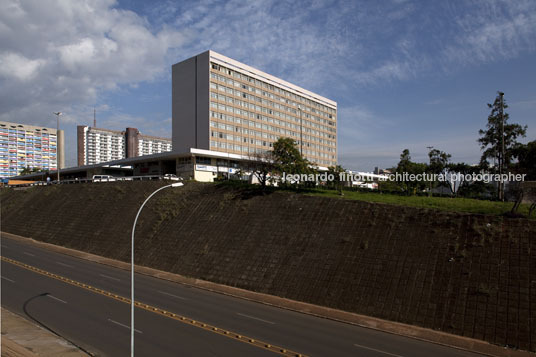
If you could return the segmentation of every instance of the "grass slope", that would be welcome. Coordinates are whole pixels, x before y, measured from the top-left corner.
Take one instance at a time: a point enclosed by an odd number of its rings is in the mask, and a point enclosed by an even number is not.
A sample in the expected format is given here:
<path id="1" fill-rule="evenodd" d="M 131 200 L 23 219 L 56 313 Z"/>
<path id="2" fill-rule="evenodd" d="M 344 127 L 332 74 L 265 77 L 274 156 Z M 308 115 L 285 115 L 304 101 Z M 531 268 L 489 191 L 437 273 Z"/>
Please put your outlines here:
<path id="1" fill-rule="evenodd" d="M 344 191 L 344 196 L 340 196 L 338 192 L 333 190 L 313 190 L 308 193 L 312 195 L 327 197 L 335 197 L 353 200 L 392 204 L 412 207 L 437 209 L 445 211 L 460 212 L 483 214 L 501 215 L 510 212 L 513 202 L 507 202 L 491 201 L 463 198 L 432 197 L 418 196 L 404 196 L 388 194 L 382 194 L 374 192 Z M 522 204 L 518 213 L 528 216 L 529 204 Z M 533 214 L 532 220 L 536 218 Z"/>

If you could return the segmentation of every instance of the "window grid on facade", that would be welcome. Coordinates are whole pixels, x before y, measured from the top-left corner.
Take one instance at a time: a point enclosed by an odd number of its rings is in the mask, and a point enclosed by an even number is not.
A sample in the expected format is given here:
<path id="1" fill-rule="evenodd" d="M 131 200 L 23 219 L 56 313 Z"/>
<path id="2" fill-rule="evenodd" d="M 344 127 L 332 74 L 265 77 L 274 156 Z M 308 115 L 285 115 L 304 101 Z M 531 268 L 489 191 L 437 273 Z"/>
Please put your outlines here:
<path id="1" fill-rule="evenodd" d="M 260 153 L 272 149 L 274 141 L 281 137 L 290 137 L 296 141 L 304 157 L 314 163 L 327 166 L 336 165 L 337 157 L 336 146 L 336 109 L 240 72 L 210 61 L 210 149 L 228 151 L 240 154 Z"/>
<path id="2" fill-rule="evenodd" d="M 45 170 L 57 170 L 57 129 L 45 128 L 6 122 L 0 122 L 0 177 L 6 177 L 17 176 L 25 168 Z"/>
<path id="3" fill-rule="evenodd" d="M 127 144 L 126 131 L 120 131 L 83 126 L 79 126 L 79 135 L 78 140 L 79 151 L 79 165 L 91 165 L 111 161 L 123 159 L 127 157 Z M 142 156 L 171 151 L 172 146 L 170 139 L 159 138 L 155 137 L 142 135 L 134 129 L 137 133 L 138 137 L 138 144 L 135 152 L 135 156 Z"/>

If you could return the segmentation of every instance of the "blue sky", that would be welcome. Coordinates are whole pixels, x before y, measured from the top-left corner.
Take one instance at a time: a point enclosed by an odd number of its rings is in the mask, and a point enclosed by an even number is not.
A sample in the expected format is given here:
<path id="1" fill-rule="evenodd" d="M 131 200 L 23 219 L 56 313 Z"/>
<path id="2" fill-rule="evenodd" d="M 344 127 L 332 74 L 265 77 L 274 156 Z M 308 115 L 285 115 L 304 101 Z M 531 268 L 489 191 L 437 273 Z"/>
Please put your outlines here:
<path id="1" fill-rule="evenodd" d="M 92 124 L 93 106 L 97 108 L 98 127 L 117 129 L 133 126 L 148 134 L 171 137 L 171 65 L 208 49 L 213 50 L 337 101 L 339 110 L 338 121 L 339 162 L 346 168 L 364 171 L 395 165 L 402 150 L 408 148 L 416 161 L 425 161 L 428 145 L 451 153 L 454 161 L 477 163 L 481 153 L 476 141 L 489 113 L 486 103 L 492 102 L 498 90 L 504 91 L 512 121 L 529 126 L 525 142 L 536 139 L 536 2 L 532 1 L 238 1 L 90 1 L 8 1 L 0 3 L 0 120 L 54 126 L 53 110 L 65 111 L 62 125 L 66 132 L 67 165 L 76 164 L 76 124 Z"/>

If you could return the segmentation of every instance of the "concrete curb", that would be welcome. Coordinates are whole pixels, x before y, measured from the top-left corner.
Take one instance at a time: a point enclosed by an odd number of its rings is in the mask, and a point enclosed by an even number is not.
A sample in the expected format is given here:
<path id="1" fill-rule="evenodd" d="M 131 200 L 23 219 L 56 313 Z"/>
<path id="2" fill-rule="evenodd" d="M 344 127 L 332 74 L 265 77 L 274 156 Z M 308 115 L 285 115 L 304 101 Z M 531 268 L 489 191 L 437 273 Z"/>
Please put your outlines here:
<path id="1" fill-rule="evenodd" d="M 136 273 L 142 274 L 210 291 L 269 305 L 315 316 L 334 320 L 380 331 L 416 339 L 437 344 L 490 356 L 501 357 L 536 356 L 535 354 L 526 351 L 514 350 L 494 345 L 484 341 L 401 323 L 389 321 L 363 315 L 297 301 L 266 294 L 254 292 L 198 279 L 185 277 L 180 275 L 142 266 L 135 266 Z M 15 240 L 53 251 L 125 270 L 130 270 L 130 264 L 124 262 L 71 249 L 0 231 L 1 237 Z"/>

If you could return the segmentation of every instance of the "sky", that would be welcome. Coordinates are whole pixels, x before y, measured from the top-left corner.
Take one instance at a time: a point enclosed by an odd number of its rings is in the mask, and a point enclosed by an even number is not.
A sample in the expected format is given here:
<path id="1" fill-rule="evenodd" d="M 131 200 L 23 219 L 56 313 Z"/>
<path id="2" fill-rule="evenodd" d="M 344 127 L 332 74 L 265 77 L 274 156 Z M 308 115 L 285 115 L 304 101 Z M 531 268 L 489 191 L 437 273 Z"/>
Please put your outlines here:
<path id="1" fill-rule="evenodd" d="M 210 49 L 338 102 L 338 161 L 344 168 L 363 171 L 396 166 L 402 150 L 409 149 L 414 161 L 426 162 L 428 145 L 449 152 L 454 162 L 478 163 L 481 153 L 477 142 L 479 129 L 485 128 L 489 111 L 486 103 L 492 103 L 498 91 L 504 91 L 511 122 L 528 125 L 527 136 L 519 141 L 526 143 L 536 139 L 536 1 L 431 1 L 389 0 L 381 1 L 313 0 L 309 1 L 243 0 L 220 1 L 64 0 L 1 0 L 0 5 L 0 121 L 55 127 L 54 111 L 62 111 L 61 127 L 66 132 L 66 166 L 76 166 L 76 125 L 92 125 L 95 107 L 98 127 L 121 130 L 136 126 L 143 134 L 171 137 L 171 65 Z"/>

